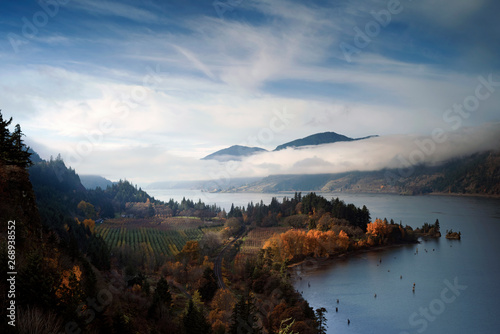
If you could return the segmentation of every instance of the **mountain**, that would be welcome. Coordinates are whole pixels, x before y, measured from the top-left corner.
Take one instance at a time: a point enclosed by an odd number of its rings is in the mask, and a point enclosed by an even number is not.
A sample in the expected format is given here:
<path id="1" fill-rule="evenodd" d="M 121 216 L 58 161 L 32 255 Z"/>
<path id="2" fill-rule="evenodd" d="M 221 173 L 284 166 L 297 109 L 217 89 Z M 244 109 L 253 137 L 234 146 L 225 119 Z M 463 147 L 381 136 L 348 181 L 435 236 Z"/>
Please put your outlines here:
<path id="1" fill-rule="evenodd" d="M 259 181 L 243 187 L 235 189 L 234 191 L 260 192 L 305 191 L 383 193 L 390 193 L 410 195 L 416 194 L 439 193 L 478 195 L 491 195 L 496 196 L 500 195 L 500 151 L 479 153 L 469 156 L 451 160 L 439 166 L 414 166 L 412 170 L 406 171 L 404 175 L 397 169 L 387 169 L 375 171 L 359 171 L 331 174 L 287 175 L 273 175 L 266 177 Z"/>
<path id="2" fill-rule="evenodd" d="M 370 136 L 359 138 L 352 138 L 333 132 L 325 132 L 323 133 L 319 133 L 308 136 L 304 138 L 294 140 L 284 144 L 277 146 L 274 151 L 277 151 L 285 149 L 289 147 L 297 147 L 313 145 L 318 145 L 330 143 L 350 141 L 361 140 L 366 139 L 377 136 Z"/>
<path id="3" fill-rule="evenodd" d="M 113 182 L 101 176 L 97 175 L 78 175 L 80 176 L 80 180 L 83 186 L 87 189 L 95 189 L 99 186 L 101 189 L 105 189 L 109 186 L 112 186 Z"/>
<path id="4" fill-rule="evenodd" d="M 241 157 L 248 156 L 256 153 L 263 152 L 267 152 L 267 150 L 257 147 L 252 147 L 237 145 L 232 146 L 218 151 L 206 156 L 201 160 L 216 160 L 221 161 L 236 160 L 240 160 Z"/>

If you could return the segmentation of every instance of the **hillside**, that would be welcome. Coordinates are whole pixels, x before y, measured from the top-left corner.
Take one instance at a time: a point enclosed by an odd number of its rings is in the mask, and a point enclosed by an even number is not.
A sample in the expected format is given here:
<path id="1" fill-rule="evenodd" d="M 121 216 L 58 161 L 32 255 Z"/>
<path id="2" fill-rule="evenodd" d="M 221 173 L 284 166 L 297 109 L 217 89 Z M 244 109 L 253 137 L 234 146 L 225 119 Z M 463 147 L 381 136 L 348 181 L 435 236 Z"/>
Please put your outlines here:
<path id="1" fill-rule="evenodd" d="M 112 186 L 113 182 L 101 176 L 97 175 L 80 175 L 80 180 L 83 186 L 87 189 L 95 189 L 99 187 L 102 189 L 106 189 L 108 186 Z"/>
<path id="2" fill-rule="evenodd" d="M 257 153 L 262 152 L 266 152 L 267 150 L 257 147 L 252 147 L 237 145 L 232 146 L 215 152 L 201 159 L 204 160 L 216 160 L 220 161 L 237 160 L 242 157 L 251 155 Z"/>
<path id="3" fill-rule="evenodd" d="M 305 146 L 318 145 L 339 142 L 353 141 L 366 139 L 377 136 L 368 136 L 360 138 L 352 138 L 333 132 L 325 132 L 311 135 L 304 138 L 294 140 L 283 144 L 276 147 L 274 151 L 282 150 L 290 147 L 295 148 Z M 257 147 L 251 147 L 236 145 L 231 146 L 231 147 L 220 150 L 208 155 L 200 160 L 217 160 L 222 162 L 232 160 L 239 160 L 243 157 L 252 155 L 256 153 L 267 152 L 267 150 Z"/>
<path id="4" fill-rule="evenodd" d="M 315 134 L 299 139 L 294 140 L 283 144 L 276 147 L 275 151 L 283 150 L 289 147 L 298 147 L 312 145 L 318 145 L 330 143 L 349 141 L 356 140 L 334 132 L 325 132 L 323 133 L 319 133 Z"/>
<path id="5" fill-rule="evenodd" d="M 302 191 L 351 192 L 387 193 L 408 194 L 443 193 L 483 195 L 500 195 L 500 152 L 484 152 L 446 162 L 445 164 L 438 166 L 416 166 L 410 175 L 403 177 L 397 169 L 362 172 L 357 171 L 333 174 L 303 175 L 272 175 L 250 185 L 236 189 L 236 191 L 261 192 Z"/>

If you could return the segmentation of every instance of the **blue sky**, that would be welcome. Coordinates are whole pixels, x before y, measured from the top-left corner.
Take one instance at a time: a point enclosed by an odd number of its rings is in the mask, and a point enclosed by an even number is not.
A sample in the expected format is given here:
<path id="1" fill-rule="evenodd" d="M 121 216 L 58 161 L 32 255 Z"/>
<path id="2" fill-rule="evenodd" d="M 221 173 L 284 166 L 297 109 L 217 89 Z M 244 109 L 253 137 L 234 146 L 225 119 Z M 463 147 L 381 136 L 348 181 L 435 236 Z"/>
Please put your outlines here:
<path id="1" fill-rule="evenodd" d="M 455 104 L 463 104 L 467 97 L 473 95 L 482 78 L 500 83 L 500 24 L 497 17 L 500 12 L 500 2 L 491 0 L 311 1 L 106 1 L 88 0 L 4 1 L 0 5 L 0 109 L 22 126 L 27 142 L 47 158 L 60 152 L 67 162 L 83 174 L 100 174 L 112 179 L 128 178 L 140 183 L 172 179 L 199 179 L 229 168 L 198 160 L 211 152 L 235 144 L 253 144 L 270 150 L 285 142 L 319 132 L 334 131 L 354 138 L 375 134 L 388 138 L 409 138 L 407 146 L 384 150 L 386 161 L 413 149 L 417 136 L 430 136 L 436 128 L 451 132 L 450 139 L 461 133 L 482 133 L 485 126 L 495 135 L 499 120 L 500 87 L 493 86 L 493 91 L 467 116 L 446 113 Z M 331 164 L 340 158 L 330 151 L 302 157 L 297 154 L 288 164 L 281 158 L 243 167 L 238 176 L 298 171 L 293 166 L 304 166 L 300 159 L 321 159 L 327 162 L 321 172 L 337 171 Z M 344 165 L 360 168 L 355 162 L 344 161 Z"/>

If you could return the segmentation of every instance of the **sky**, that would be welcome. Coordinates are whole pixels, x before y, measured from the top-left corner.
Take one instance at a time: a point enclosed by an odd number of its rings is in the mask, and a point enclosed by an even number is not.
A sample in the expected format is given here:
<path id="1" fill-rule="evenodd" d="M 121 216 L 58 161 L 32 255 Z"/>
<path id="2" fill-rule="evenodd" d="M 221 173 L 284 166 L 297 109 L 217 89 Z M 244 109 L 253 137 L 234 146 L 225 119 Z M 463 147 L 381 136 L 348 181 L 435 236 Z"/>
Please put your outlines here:
<path id="1" fill-rule="evenodd" d="M 3 0 L 0 5 L 0 108 L 4 117 L 13 117 L 26 135 L 25 141 L 45 159 L 60 153 L 67 164 L 81 174 L 97 174 L 112 180 L 127 179 L 139 184 L 169 180 L 201 180 L 219 177 L 238 177 L 293 173 L 322 173 L 390 167 L 398 168 L 423 162 L 432 163 L 482 150 L 500 147 L 500 21 L 500 2 L 492 0 L 412 0 L 254 1 L 248 0 L 194 1 Z M 273 149 L 280 144 L 316 133 L 332 131 L 354 138 L 375 135 L 381 136 L 364 141 L 261 154 L 236 162 L 199 161 L 206 155 L 235 144 Z"/>

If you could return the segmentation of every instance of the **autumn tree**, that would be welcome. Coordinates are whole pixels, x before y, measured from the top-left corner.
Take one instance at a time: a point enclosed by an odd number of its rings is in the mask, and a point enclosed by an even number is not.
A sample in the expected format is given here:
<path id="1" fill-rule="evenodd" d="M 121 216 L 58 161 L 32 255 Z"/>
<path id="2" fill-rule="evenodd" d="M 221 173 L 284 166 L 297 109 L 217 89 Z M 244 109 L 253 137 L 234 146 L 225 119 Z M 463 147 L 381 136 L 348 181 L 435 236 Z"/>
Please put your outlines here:
<path id="1" fill-rule="evenodd" d="M 198 241 L 190 240 L 191 241 L 187 241 L 180 253 L 177 254 L 177 259 L 182 262 L 186 262 L 191 263 L 198 262 L 198 261 L 200 257 L 200 252 L 199 243 Z"/>
<path id="2" fill-rule="evenodd" d="M 78 210 L 80 210 L 86 218 L 91 219 L 96 219 L 96 212 L 94 206 L 90 203 L 81 200 L 77 206 Z"/>
<path id="3" fill-rule="evenodd" d="M 209 320 L 212 324 L 212 328 L 215 330 L 220 327 L 220 324 L 223 324 L 225 331 L 229 331 L 229 326 L 231 322 L 232 311 L 236 304 L 237 300 L 234 296 L 229 289 L 219 289 L 215 294 L 212 300 L 211 305 L 211 310 L 209 316 Z"/>

